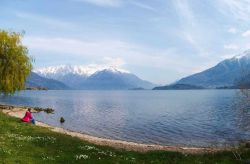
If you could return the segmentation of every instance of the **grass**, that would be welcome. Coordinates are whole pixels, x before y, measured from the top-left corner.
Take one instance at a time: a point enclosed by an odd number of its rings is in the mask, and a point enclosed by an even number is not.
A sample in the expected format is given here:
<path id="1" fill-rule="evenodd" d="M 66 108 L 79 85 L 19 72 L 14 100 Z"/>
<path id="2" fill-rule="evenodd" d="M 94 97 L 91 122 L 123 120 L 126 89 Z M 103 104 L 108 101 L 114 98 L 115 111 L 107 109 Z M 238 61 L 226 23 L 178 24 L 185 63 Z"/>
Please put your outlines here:
<path id="1" fill-rule="evenodd" d="M 34 126 L 30 124 L 25 124 L 20 122 L 19 119 L 8 116 L 0 112 L 0 163 L 8 164 L 17 163 L 26 164 L 61 163 L 100 163 L 100 164 L 107 163 L 141 163 L 139 164 L 148 163 L 164 163 L 168 164 L 181 163 L 200 164 L 204 163 L 213 164 L 213 163 L 230 164 L 245 163 L 250 157 L 250 150 L 242 149 L 237 150 L 237 152 L 241 157 L 242 160 L 238 160 L 232 152 L 225 152 L 213 154 L 191 155 L 172 152 L 165 152 L 157 151 L 145 153 L 131 152 L 129 151 L 117 150 L 107 147 L 93 145 L 73 137 L 49 131 L 48 129 Z"/>

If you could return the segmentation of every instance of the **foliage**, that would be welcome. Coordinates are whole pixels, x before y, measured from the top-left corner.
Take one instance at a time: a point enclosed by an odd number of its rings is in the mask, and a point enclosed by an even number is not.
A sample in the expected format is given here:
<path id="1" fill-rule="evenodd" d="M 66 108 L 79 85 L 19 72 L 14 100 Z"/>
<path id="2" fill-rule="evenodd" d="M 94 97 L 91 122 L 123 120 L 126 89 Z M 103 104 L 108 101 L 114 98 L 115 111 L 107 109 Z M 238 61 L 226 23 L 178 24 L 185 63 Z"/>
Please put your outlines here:
<path id="1" fill-rule="evenodd" d="M 25 85 L 26 78 L 28 77 L 32 69 L 32 62 L 31 64 L 32 59 L 28 56 L 28 49 L 23 45 L 22 44 L 21 40 L 23 35 L 20 33 L 15 32 L 11 32 L 0 30 L 0 77 L 1 75 L 0 82 L 0 92 L 4 93 L 5 94 L 14 94 L 15 91 L 19 91 L 23 89 L 24 89 Z"/>
<path id="2" fill-rule="evenodd" d="M 152 163 L 187 164 L 193 164 L 197 163 L 210 164 L 214 163 L 221 164 L 231 164 L 243 163 L 250 159 L 250 150 L 240 149 L 234 152 L 226 152 L 211 154 L 204 154 L 196 155 L 184 154 L 172 152 L 156 151 L 145 153 L 132 152 L 121 150 L 117 150 L 107 147 L 94 145 L 80 140 L 80 139 L 65 135 L 53 132 L 46 128 L 39 127 L 29 124 L 22 123 L 19 119 L 10 117 L 0 112 L 0 163 L 9 163 L 30 164 L 34 163 L 39 164 L 48 163 L 50 164 L 59 163 L 98 163 L 102 164 L 105 163 L 136 163 L 140 164 L 145 163 Z"/>

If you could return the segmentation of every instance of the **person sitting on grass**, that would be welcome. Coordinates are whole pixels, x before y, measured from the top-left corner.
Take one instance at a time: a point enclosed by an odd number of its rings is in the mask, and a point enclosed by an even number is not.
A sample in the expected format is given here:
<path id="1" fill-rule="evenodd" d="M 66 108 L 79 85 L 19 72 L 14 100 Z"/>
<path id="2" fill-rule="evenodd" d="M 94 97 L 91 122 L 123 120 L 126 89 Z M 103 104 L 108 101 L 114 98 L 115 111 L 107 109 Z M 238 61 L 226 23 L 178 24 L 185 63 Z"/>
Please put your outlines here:
<path id="1" fill-rule="evenodd" d="M 31 108 L 28 108 L 28 109 L 25 114 L 25 115 L 21 120 L 26 123 L 30 123 L 30 122 L 34 124 L 35 124 L 35 120 L 32 115 L 31 112 Z"/>

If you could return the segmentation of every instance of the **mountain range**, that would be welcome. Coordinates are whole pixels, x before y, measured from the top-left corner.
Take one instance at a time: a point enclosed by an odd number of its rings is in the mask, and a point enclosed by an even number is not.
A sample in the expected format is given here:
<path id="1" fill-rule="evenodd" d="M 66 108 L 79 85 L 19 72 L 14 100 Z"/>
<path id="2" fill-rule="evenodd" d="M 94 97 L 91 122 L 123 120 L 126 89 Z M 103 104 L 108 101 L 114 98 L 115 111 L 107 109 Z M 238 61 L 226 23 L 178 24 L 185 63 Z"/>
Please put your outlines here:
<path id="1" fill-rule="evenodd" d="M 26 87 L 28 88 L 39 87 L 48 88 L 46 89 L 60 90 L 71 89 L 68 86 L 61 82 L 56 80 L 45 78 L 44 78 L 33 72 L 31 72 L 31 73 L 27 80 L 26 81 Z"/>
<path id="2" fill-rule="evenodd" d="M 191 85 L 187 84 L 170 84 L 172 85 L 160 86 L 153 88 L 153 90 L 192 90 L 201 89 L 205 89 L 205 88 L 198 86 Z"/>
<path id="3" fill-rule="evenodd" d="M 153 88 L 157 85 L 141 79 L 135 75 L 125 70 L 120 69 L 112 67 L 98 67 L 94 65 L 86 66 L 75 66 L 65 65 L 49 67 L 44 68 L 35 70 L 28 79 L 26 83 L 27 86 L 36 87 L 45 87 L 49 89 L 72 89 L 95 90 L 119 90 L 140 88 L 143 89 L 150 89 L 154 88 L 156 90 L 167 89 L 193 89 L 216 88 L 239 88 L 241 84 L 243 84 L 250 87 L 250 49 L 240 54 L 229 59 L 223 60 L 213 67 L 198 73 L 185 77 L 174 83 L 169 85 Z"/>
<path id="4" fill-rule="evenodd" d="M 39 75 L 37 76 L 47 79 L 53 80 L 63 84 L 71 89 L 94 90 L 118 90 L 138 88 L 140 87 L 146 89 L 151 89 L 157 85 L 141 79 L 135 75 L 124 70 L 112 67 L 107 67 L 85 66 L 80 66 L 62 65 L 60 66 L 49 67 L 35 70 L 33 74 Z"/>
<path id="5" fill-rule="evenodd" d="M 163 89 L 168 88 L 168 89 L 178 84 L 193 86 L 195 88 L 199 87 L 204 88 L 238 88 L 241 82 L 247 83 L 250 82 L 250 50 L 247 50 L 240 54 L 229 59 L 224 60 L 219 63 L 213 67 L 198 73 L 185 77 L 181 79 L 175 83 L 170 85 L 166 85 L 170 87 L 163 86 L 162 90 Z"/>

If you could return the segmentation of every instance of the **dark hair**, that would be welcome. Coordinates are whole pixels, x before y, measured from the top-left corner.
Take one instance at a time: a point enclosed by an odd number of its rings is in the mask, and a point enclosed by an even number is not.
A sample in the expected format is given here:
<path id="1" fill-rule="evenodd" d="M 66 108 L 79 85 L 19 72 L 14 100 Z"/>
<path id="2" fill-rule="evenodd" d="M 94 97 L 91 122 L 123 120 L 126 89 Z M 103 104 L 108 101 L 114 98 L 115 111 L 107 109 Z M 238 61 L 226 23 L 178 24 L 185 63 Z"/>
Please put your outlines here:
<path id="1" fill-rule="evenodd" d="M 28 108 L 29 113 L 31 110 L 31 108 Z"/>

